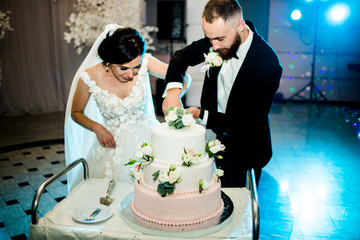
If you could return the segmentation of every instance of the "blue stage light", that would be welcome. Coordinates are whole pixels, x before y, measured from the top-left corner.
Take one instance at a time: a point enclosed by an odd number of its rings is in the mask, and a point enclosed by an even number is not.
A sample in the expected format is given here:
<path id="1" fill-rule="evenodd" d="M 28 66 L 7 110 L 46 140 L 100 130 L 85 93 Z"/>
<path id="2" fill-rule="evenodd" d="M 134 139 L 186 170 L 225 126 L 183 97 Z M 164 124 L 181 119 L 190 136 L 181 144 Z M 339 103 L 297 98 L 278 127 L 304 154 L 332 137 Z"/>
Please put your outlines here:
<path id="1" fill-rule="evenodd" d="M 295 21 L 300 20 L 301 19 L 301 15 L 302 15 L 300 10 L 296 9 L 297 10 L 293 10 L 291 14 L 291 18 Z"/>
<path id="2" fill-rule="evenodd" d="M 340 3 L 330 6 L 326 13 L 326 17 L 329 24 L 336 25 L 342 24 L 349 16 L 350 14 L 350 7 L 344 3 Z"/>

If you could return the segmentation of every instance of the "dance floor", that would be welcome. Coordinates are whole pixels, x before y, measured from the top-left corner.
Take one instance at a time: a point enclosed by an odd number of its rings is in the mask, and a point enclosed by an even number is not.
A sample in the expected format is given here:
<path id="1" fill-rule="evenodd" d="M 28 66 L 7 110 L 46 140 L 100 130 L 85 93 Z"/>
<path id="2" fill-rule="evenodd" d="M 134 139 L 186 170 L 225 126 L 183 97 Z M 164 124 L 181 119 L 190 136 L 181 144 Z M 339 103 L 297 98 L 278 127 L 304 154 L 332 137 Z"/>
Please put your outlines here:
<path id="1" fill-rule="evenodd" d="M 275 104 L 272 108 L 270 116 L 274 155 L 269 164 L 264 168 L 258 190 L 260 209 L 260 239 L 294 239 L 298 240 L 353 239 L 360 239 L 360 232 L 356 229 L 360 224 L 358 197 L 360 193 L 360 114 L 356 108 L 337 106 L 321 106 L 306 104 Z M 0 239 L 26 239 L 31 220 L 30 209 L 34 192 L 41 183 L 64 166 L 64 147 L 62 141 L 63 113 L 55 113 L 43 115 L 12 117 L 0 117 L 1 138 L 0 145 Z M 44 215 L 66 196 L 66 179 L 62 178 L 49 187 L 42 197 L 39 208 L 40 216 Z"/>

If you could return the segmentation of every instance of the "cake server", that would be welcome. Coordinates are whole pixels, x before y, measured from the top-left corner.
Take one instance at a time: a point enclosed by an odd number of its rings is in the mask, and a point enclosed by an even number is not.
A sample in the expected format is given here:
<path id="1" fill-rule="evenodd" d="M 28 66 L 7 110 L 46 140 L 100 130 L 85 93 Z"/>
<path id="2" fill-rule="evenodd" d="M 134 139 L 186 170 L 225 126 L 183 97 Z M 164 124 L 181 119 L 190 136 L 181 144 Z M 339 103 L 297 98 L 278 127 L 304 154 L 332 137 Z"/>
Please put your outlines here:
<path id="1" fill-rule="evenodd" d="M 96 216 L 101 212 L 101 208 L 97 208 L 85 219 L 83 220 L 86 221 L 94 221 Z"/>
<path id="2" fill-rule="evenodd" d="M 102 204 L 108 206 L 115 200 L 112 198 L 110 198 L 110 195 L 115 186 L 116 182 L 113 180 L 111 180 L 108 185 L 108 188 L 106 193 L 106 197 L 100 197 L 100 204 Z"/>

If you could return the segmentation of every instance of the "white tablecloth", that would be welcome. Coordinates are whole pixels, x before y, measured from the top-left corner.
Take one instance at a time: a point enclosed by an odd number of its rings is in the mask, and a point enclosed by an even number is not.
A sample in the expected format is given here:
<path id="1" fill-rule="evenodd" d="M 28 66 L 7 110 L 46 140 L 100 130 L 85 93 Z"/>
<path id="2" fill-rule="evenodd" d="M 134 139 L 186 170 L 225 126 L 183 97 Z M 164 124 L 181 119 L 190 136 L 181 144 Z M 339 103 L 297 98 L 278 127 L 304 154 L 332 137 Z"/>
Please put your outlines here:
<path id="1" fill-rule="evenodd" d="M 102 222 L 89 224 L 77 222 L 72 217 L 72 212 L 76 209 L 82 206 L 92 204 L 99 204 L 99 197 L 104 197 L 107 187 L 108 181 L 99 179 L 90 179 L 80 183 L 77 187 L 72 190 L 67 197 L 57 205 L 41 219 L 37 225 L 30 224 L 29 237 L 30 240 L 55 239 L 107 239 L 170 239 L 167 237 L 153 236 L 135 231 L 124 222 L 121 216 L 119 207 L 123 198 L 133 191 L 133 184 L 125 183 L 118 182 L 111 196 L 115 201 L 110 205 L 113 215 L 108 219 Z M 245 188 L 224 188 L 223 191 L 232 199 L 234 206 L 234 211 L 228 224 L 222 229 L 215 233 L 197 238 L 199 239 L 222 239 L 226 238 L 237 239 L 251 239 L 252 229 L 252 217 L 250 199 L 250 192 Z"/>

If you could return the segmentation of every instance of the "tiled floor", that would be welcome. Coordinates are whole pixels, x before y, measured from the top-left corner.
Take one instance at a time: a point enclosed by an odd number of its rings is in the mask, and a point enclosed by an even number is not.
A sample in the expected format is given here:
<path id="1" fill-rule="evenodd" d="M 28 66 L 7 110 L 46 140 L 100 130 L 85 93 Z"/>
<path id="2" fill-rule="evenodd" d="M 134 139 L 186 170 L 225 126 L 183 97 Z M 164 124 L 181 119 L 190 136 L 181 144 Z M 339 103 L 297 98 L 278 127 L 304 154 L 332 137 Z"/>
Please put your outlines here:
<path id="1" fill-rule="evenodd" d="M 64 167 L 65 163 L 64 158 L 64 148 L 63 144 L 56 144 L 22 149 L 0 154 L 0 187 L 1 191 L 0 206 L 0 239 L 27 239 L 28 231 L 31 220 L 30 210 L 35 191 L 41 183 Z M 39 211 L 39 217 L 43 216 L 67 195 L 66 178 L 64 177 L 58 181 L 49 186 L 40 200 Z"/>
<path id="2" fill-rule="evenodd" d="M 360 207 L 356 202 L 360 192 L 359 184 L 360 156 L 360 113 L 354 108 L 331 106 L 321 106 L 320 111 L 314 105 L 288 105 L 274 105 L 270 115 L 274 154 L 269 164 L 264 168 L 258 192 L 259 196 L 261 221 L 260 228 L 261 239 L 295 239 L 308 240 L 349 239 L 360 239 L 360 234 L 357 228 L 360 224 Z M 43 145 L 0 153 L 0 239 L 26 239 L 30 222 L 30 208 L 35 189 L 46 179 L 64 166 L 64 160 L 63 143 Z M 36 117 L 26 117 L 26 121 L 21 117 L 0 117 L 2 139 L 11 138 L 11 144 L 18 144 L 29 139 L 40 141 L 62 138 L 62 118 L 57 114 L 37 116 L 41 119 L 41 127 L 37 130 L 31 130 L 40 124 Z M 66 181 L 63 177 L 59 182 L 53 183 L 42 197 L 39 210 L 41 217 L 66 196 Z M 11 127 L 19 134 L 17 138 L 12 135 Z M 0 144 L 2 150 L 6 149 L 4 140 Z M 52 133 L 47 136 L 42 129 Z"/>

